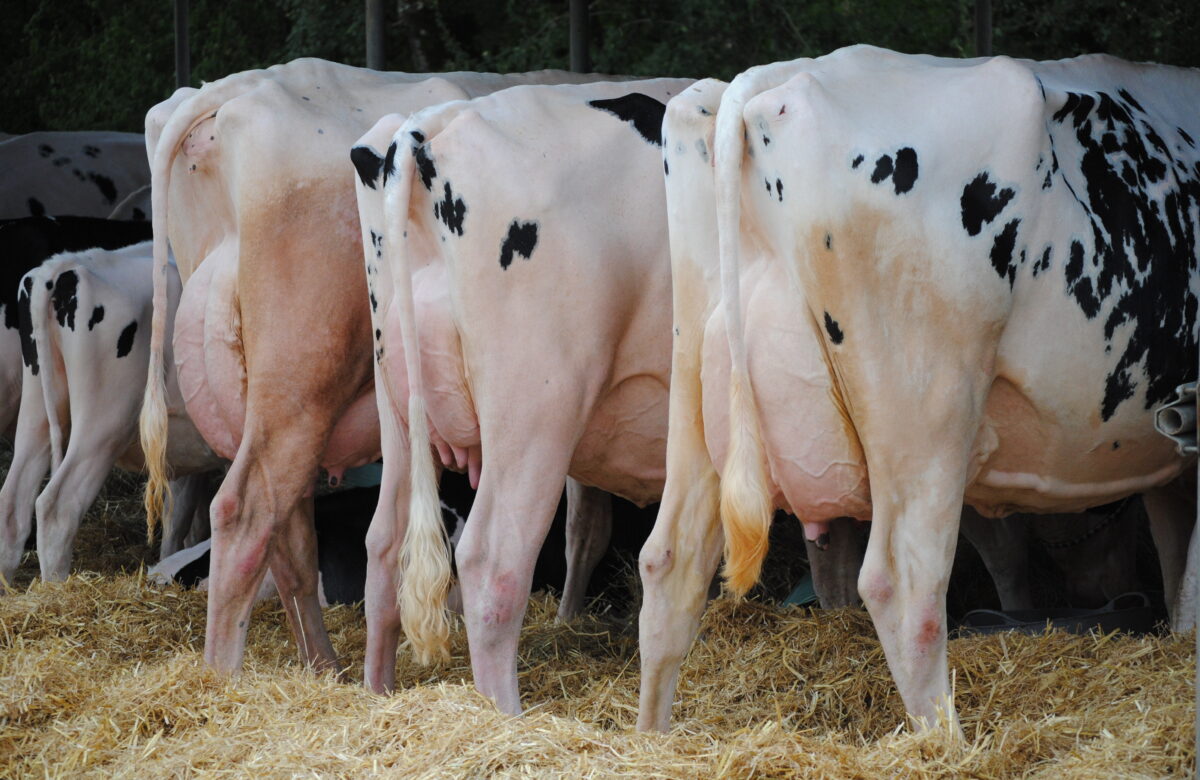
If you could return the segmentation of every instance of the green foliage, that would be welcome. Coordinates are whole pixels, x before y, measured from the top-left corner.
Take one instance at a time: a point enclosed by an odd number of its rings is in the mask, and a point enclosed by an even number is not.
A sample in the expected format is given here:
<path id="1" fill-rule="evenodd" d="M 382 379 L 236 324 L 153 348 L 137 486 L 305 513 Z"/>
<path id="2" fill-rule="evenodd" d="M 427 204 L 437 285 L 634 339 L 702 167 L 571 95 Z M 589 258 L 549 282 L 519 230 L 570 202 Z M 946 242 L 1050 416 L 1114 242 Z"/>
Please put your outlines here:
<path id="1" fill-rule="evenodd" d="M 870 43 L 901 51 L 956 56 L 973 55 L 973 0 L 656 0 L 591 0 L 591 55 L 594 71 L 638 75 L 714 76 L 728 79 L 752 65 L 821 54 L 851 43 Z M 0 70 L 7 76 L 0 125 L 5 132 L 97 128 L 141 131 L 145 111 L 170 95 L 174 85 L 173 3 L 169 0 L 5 0 L 0 6 Z M 566 0 L 396 0 L 388 9 L 386 44 L 389 68 L 416 71 L 465 70 L 517 71 L 567 66 L 569 17 Z M 1107 51 L 1125 58 L 1200 66 L 1200 4 L 1161 0 L 994 0 L 994 52 L 1048 60 L 1090 51 Z M 361 66 L 364 62 L 364 0 L 260 0 L 248 3 L 190 0 L 192 84 L 305 56 L 315 56 Z"/>

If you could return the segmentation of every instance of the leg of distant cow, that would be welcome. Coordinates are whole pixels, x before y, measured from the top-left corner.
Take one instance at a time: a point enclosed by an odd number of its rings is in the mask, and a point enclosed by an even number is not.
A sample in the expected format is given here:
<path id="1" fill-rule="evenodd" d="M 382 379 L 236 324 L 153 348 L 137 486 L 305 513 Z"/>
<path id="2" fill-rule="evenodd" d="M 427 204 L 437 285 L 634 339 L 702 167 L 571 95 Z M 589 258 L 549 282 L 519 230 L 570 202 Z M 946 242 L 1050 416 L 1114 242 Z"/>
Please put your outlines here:
<path id="1" fill-rule="evenodd" d="M 313 511 L 314 499 L 310 496 L 301 499 L 278 530 L 269 557 L 270 570 L 297 643 L 301 661 L 317 669 L 341 669 L 324 625 L 319 598 L 319 580 L 316 537 Z"/>
<path id="2" fill-rule="evenodd" d="M 853 518 L 843 517 L 830 521 L 828 536 L 823 550 L 816 542 L 805 539 L 806 549 L 814 586 L 821 608 L 828 609 L 856 606 L 859 602 L 857 581 L 864 554 L 864 547 L 857 523 Z"/>
<path id="3" fill-rule="evenodd" d="M 50 464 L 50 445 L 47 420 L 39 386 L 23 392 L 12 459 L 7 476 L 0 491 L 0 593 L 4 592 L 5 583 L 10 583 L 20 563 L 32 525 L 35 497 Z"/>
<path id="4" fill-rule="evenodd" d="M 1025 515 L 1015 515 L 1003 518 L 984 518 L 972 508 L 964 506 L 961 518 L 960 531 L 979 553 L 994 583 L 1003 610 L 1029 609 L 1033 607 L 1029 573 L 1028 524 L 1032 519 Z"/>
<path id="5" fill-rule="evenodd" d="M 364 667 L 364 682 L 369 689 L 378 693 L 390 693 L 394 688 L 397 650 L 402 627 L 397 601 L 400 549 L 407 526 L 408 510 L 408 441 L 395 421 L 395 412 L 380 402 L 381 441 L 384 457 L 378 504 L 366 536 L 367 562 L 364 598 L 367 627 Z"/>
<path id="6" fill-rule="evenodd" d="M 1188 598 L 1189 590 L 1194 590 L 1196 571 L 1189 566 L 1190 550 L 1196 518 L 1195 494 L 1192 480 L 1180 478 L 1165 486 L 1143 493 L 1143 500 L 1160 561 L 1165 598 L 1174 631 L 1185 631 L 1195 627 L 1195 598 Z"/>
<path id="7" fill-rule="evenodd" d="M 189 529 L 183 543 L 183 550 L 192 547 L 210 538 L 211 534 L 210 507 L 220 483 L 220 472 L 207 472 L 203 476 L 198 492 L 196 503 L 189 525 Z"/>
<path id="8" fill-rule="evenodd" d="M 37 520 L 37 541 L 42 578 L 47 581 L 63 581 L 69 576 L 74 541 L 84 514 L 94 501 L 110 472 L 124 443 L 108 437 L 96 440 L 89 436 L 90 432 L 76 428 L 61 465 L 54 473 L 36 502 Z"/>
<path id="9" fill-rule="evenodd" d="M 205 503 L 205 487 L 208 474 L 193 474 L 172 480 L 170 484 L 173 500 L 170 522 L 163 533 L 160 545 L 160 559 L 167 557 L 177 551 L 186 547 L 185 541 L 192 536 L 192 521 L 201 503 Z M 211 501 L 212 496 L 208 496 L 207 501 Z"/>
<path id="10" fill-rule="evenodd" d="M 582 611 L 590 576 L 608 548 L 612 527 L 612 499 L 605 491 L 582 485 L 569 477 L 567 481 L 566 555 L 567 559 L 566 578 L 557 617 L 564 621 L 573 619 Z"/>
<path id="11" fill-rule="evenodd" d="M 529 432 L 530 440 L 539 442 L 538 447 L 522 456 L 490 460 L 485 449 L 478 491 L 462 537 L 455 552 L 461 588 L 473 672 L 477 690 L 495 700 L 501 711 L 519 715 L 521 708 L 517 680 L 517 647 L 522 620 L 526 611 L 536 559 L 551 524 L 561 494 L 569 453 L 564 446 L 557 447 L 535 432 Z"/>

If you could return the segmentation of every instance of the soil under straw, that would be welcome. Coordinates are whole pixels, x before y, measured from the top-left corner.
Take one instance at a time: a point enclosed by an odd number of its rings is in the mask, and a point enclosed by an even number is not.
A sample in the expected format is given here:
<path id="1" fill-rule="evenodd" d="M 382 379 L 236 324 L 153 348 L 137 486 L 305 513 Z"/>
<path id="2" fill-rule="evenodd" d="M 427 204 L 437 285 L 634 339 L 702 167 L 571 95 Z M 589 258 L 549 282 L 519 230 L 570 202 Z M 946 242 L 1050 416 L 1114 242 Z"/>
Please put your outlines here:
<path id="1" fill-rule="evenodd" d="M 217 774 L 260 777 L 397 775 L 407 777 L 617 776 L 686 778 L 739 777 L 1163 777 L 1193 772 L 1194 648 L 1192 635 L 1159 637 L 1012 635 L 953 640 L 949 650 L 966 741 L 957 744 L 940 733 L 917 736 L 901 731 L 903 711 L 869 620 L 861 610 L 822 612 L 721 599 L 711 605 L 682 675 L 670 735 L 635 734 L 638 678 L 635 624 L 608 612 L 565 625 L 554 622 L 554 598 L 533 598 L 521 640 L 520 683 L 528 713 L 519 719 L 501 715 L 472 689 L 464 634 L 456 632 L 451 662 L 423 669 L 400 653 L 397 696 L 378 697 L 361 688 L 365 620 L 354 607 L 330 607 L 325 616 L 336 648 L 348 667 L 344 680 L 314 675 L 299 667 L 282 612 L 270 603 L 255 608 L 243 676 L 228 682 L 206 670 L 200 657 L 205 616 L 204 594 L 148 585 L 136 568 L 144 557 L 134 485 L 110 487 L 79 535 L 75 576 L 65 584 L 32 583 L 24 593 L 0 598 L 0 777 L 55 776 L 155 777 Z M 17 579 L 23 589 L 37 567 L 30 559 Z"/>

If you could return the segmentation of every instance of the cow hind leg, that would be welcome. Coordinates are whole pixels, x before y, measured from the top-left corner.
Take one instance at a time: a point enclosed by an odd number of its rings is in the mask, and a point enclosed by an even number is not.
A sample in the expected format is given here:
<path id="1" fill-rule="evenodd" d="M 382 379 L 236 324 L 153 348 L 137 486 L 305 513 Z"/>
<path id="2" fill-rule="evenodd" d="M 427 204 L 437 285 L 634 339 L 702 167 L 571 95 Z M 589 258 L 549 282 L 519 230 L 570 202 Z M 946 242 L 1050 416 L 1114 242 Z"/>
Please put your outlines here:
<path id="1" fill-rule="evenodd" d="M 570 454 L 568 448 L 549 443 L 566 437 L 530 432 L 530 440 L 539 442 L 535 451 L 519 456 L 497 457 L 492 461 L 485 447 L 479 488 L 456 554 L 473 673 L 477 690 L 493 699 L 501 710 L 514 715 L 522 712 L 517 681 L 517 645 L 531 587 L 535 560 L 552 522 L 566 476 L 566 467 Z M 493 452 L 511 449 L 497 446 Z"/>
<path id="2" fill-rule="evenodd" d="M 721 557 L 724 536 L 719 517 L 719 478 L 709 458 L 701 432 L 692 426 L 674 424 L 674 414 L 668 442 L 667 482 L 654 528 L 639 554 L 639 569 L 644 597 L 639 615 L 639 647 L 641 659 L 641 676 L 638 730 L 666 730 L 669 726 L 670 714 L 681 666 L 696 634 Z M 673 386 L 672 393 L 682 392 Z"/>
<path id="3" fill-rule="evenodd" d="M 31 532 L 36 496 L 50 464 L 50 447 L 48 425 L 40 391 L 32 390 L 23 396 L 21 405 L 24 412 L 19 419 L 13 456 L 8 473 L 0 492 L 0 594 L 9 587 L 22 558 L 26 540 Z"/>
<path id="4" fill-rule="evenodd" d="M 270 462 L 256 449 L 252 437 L 246 437 L 214 500 L 210 512 L 212 535 L 207 623 L 204 654 L 206 662 L 218 671 L 234 675 L 241 667 L 250 615 L 255 596 L 270 563 L 281 567 L 275 574 L 277 579 L 289 578 L 286 587 L 297 603 L 305 609 L 294 616 L 305 620 L 304 632 L 324 632 L 319 610 L 313 618 L 305 592 L 308 579 L 291 568 L 307 557 L 304 553 L 315 534 L 311 525 L 311 510 L 299 506 L 315 480 L 316 468 L 304 468 L 312 453 L 320 449 L 311 442 L 299 442 L 293 447 L 284 447 L 282 441 Z M 310 641 L 306 633 L 299 637 L 303 658 L 329 651 L 327 639 Z M 319 666 L 334 666 L 335 660 L 331 651 Z M 316 580 L 315 546 L 311 559 L 311 579 Z M 279 555 L 272 555 L 276 544 L 290 547 Z M 294 532 L 303 536 L 294 542 L 284 537 Z M 308 516 L 307 526 L 301 519 Z"/>
<path id="5" fill-rule="evenodd" d="M 269 567 L 294 636 L 296 640 L 301 661 L 316 670 L 332 669 L 339 672 L 340 667 L 324 624 L 320 602 L 319 575 L 314 517 L 314 499 L 309 496 L 302 498 L 284 520 L 277 532 L 269 554 Z"/>
<path id="6" fill-rule="evenodd" d="M 909 715 L 921 731 L 943 722 L 957 731 L 957 717 L 953 704 L 948 671 L 945 596 L 957 540 L 962 494 L 925 484 L 926 493 L 905 496 L 903 492 L 888 490 L 892 486 L 878 479 L 872 483 L 874 500 L 872 529 L 859 579 L 859 591 L 870 613 L 894 678 Z M 919 489 L 920 480 L 902 481 Z"/>
<path id="7" fill-rule="evenodd" d="M 61 581 L 66 579 L 70 571 L 74 543 L 83 515 L 94 501 L 118 456 L 117 449 L 126 442 L 120 442 L 116 447 L 101 442 L 86 442 L 82 440 L 83 431 L 76 431 L 64 459 L 36 501 L 37 523 L 37 544 L 42 578 L 47 581 Z"/>
<path id="8" fill-rule="evenodd" d="M 160 559 L 165 558 L 178 551 L 201 541 L 207 537 L 202 533 L 208 529 L 194 528 L 198 521 L 207 526 L 207 505 L 213 497 L 209 488 L 209 473 L 200 473 L 180 477 L 171 481 L 170 487 L 173 498 L 171 519 L 163 533 L 160 545 Z"/>
<path id="9" fill-rule="evenodd" d="M 1142 495 L 1153 539 L 1159 555 L 1165 599 L 1170 615 L 1172 630 L 1186 631 L 1196 627 L 1196 595 L 1200 549 L 1190 549 L 1198 543 L 1193 531 L 1196 521 L 1195 484 L 1189 479 L 1179 478 L 1165 486 L 1148 491 Z"/>
<path id="10" fill-rule="evenodd" d="M 559 621 L 568 621 L 576 617 L 582 611 L 591 575 L 607 550 L 611 538 L 612 522 L 612 499 L 605 491 L 582 485 L 573 479 L 567 479 L 566 560 L 567 565 L 566 578 L 557 616 Z"/>
<path id="11" fill-rule="evenodd" d="M 1028 516 L 1020 515 L 991 519 L 983 517 L 970 507 L 964 507 L 961 519 L 961 533 L 969 541 L 979 554 L 993 581 L 1003 610 L 1020 610 L 1033 608 L 1030 584 L 1028 538 Z"/>
<path id="12" fill-rule="evenodd" d="M 378 503 L 366 536 L 367 562 L 364 596 L 367 630 L 364 665 L 364 684 L 375 693 L 388 693 L 394 690 L 396 658 L 402 626 L 397 600 L 400 549 L 407 526 L 408 508 L 407 474 L 409 461 L 405 437 L 401 436 L 394 414 L 386 405 L 380 403 L 381 439 L 385 456 Z"/>

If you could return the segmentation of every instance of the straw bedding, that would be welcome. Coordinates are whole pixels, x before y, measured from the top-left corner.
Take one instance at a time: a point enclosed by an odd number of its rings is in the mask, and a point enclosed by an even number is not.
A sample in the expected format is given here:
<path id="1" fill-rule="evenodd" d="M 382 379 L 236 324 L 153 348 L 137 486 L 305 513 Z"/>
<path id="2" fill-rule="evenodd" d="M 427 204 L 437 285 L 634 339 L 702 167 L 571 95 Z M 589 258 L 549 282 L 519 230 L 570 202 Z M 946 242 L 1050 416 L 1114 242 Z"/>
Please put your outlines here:
<path id="1" fill-rule="evenodd" d="M 712 604 L 682 674 L 671 734 L 635 734 L 638 675 L 635 622 L 610 610 L 564 625 L 555 623 L 553 597 L 533 598 L 521 641 L 520 677 L 528 714 L 516 719 L 502 715 L 472 690 L 463 631 L 456 632 L 451 662 L 423 669 L 400 655 L 397 696 L 377 697 L 361 688 L 364 621 L 357 609 L 336 606 L 325 613 L 335 646 L 348 666 L 344 679 L 313 675 L 298 665 L 283 615 L 275 604 L 259 605 L 252 620 L 245 673 L 236 681 L 221 680 L 202 666 L 204 594 L 148 585 L 136 567 L 149 552 L 139 537 L 135 484 L 110 485 L 76 542 L 78 575 L 62 585 L 32 583 L 25 592 L 0 599 L 0 776 L 353 776 L 388 774 L 407 777 L 629 776 L 682 778 L 741 777 L 1163 777 L 1189 774 L 1195 759 L 1192 746 L 1194 649 L 1191 635 L 1141 638 L 1055 634 L 971 638 L 951 641 L 950 656 L 966 740 L 956 744 L 939 733 L 917 736 L 897 731 L 904 714 L 868 617 L 860 610 L 821 612 L 721 599 Z M 23 589 L 37 569 L 31 553 L 17 580 Z"/>

